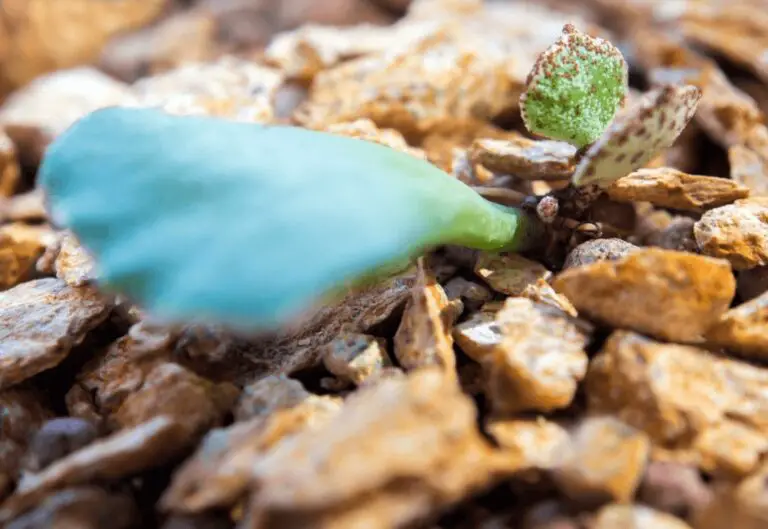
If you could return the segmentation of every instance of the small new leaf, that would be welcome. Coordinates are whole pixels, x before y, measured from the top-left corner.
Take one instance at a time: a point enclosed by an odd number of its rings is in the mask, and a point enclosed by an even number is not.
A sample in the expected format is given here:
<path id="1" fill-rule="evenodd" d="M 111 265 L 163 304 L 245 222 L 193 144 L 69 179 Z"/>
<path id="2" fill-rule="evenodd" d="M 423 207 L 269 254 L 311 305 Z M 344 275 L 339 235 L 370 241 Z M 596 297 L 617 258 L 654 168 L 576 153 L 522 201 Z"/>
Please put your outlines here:
<path id="1" fill-rule="evenodd" d="M 395 271 L 429 247 L 444 243 L 482 248 L 515 248 L 524 243 L 528 227 L 520 211 L 491 204 L 461 182 L 425 161 L 375 143 L 288 126 L 266 126 L 198 116 L 174 116 L 150 109 L 108 108 L 86 116 L 49 146 L 39 174 L 53 220 L 70 228 L 95 259 L 101 285 L 125 296 L 156 317 L 171 322 L 212 322 L 249 332 L 278 327 L 349 286 Z"/>
<path id="2" fill-rule="evenodd" d="M 697 87 L 689 85 L 664 85 L 645 93 L 638 102 L 622 111 L 599 140 L 592 145 L 577 166 L 572 178 L 573 184 L 579 186 L 594 184 L 604 187 L 645 165 L 659 153 L 670 147 L 685 128 L 694 114 L 702 93 Z"/>
<path id="3" fill-rule="evenodd" d="M 564 28 L 560 39 L 540 55 L 527 79 L 527 89 L 521 98 L 521 113 L 527 128 L 532 133 L 552 139 L 566 141 L 580 148 L 590 144 L 598 138 L 609 124 L 624 101 L 628 87 L 628 66 L 620 51 L 609 42 L 577 31 L 572 25 L 568 24 Z"/>

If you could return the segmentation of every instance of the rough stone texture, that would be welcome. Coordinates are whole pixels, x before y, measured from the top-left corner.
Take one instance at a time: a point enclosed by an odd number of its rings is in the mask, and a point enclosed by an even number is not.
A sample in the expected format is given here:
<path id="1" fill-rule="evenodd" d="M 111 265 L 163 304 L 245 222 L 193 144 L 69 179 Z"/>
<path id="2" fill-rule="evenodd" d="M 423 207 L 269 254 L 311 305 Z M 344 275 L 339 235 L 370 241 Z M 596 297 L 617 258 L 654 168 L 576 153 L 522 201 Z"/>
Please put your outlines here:
<path id="1" fill-rule="evenodd" d="M 456 326 L 453 331 L 453 335 L 455 342 L 464 353 L 475 361 L 480 362 L 498 346 L 502 343 L 503 334 L 500 326 L 495 319 L 498 309 L 478 311 Z"/>
<path id="2" fill-rule="evenodd" d="M 439 366 L 450 376 L 456 376 L 456 364 L 451 327 L 463 308 L 459 303 L 449 301 L 442 287 L 431 272 L 420 265 L 417 283 L 413 288 L 411 298 L 406 305 L 400 325 L 394 337 L 394 354 L 401 366 L 407 370 L 433 365 Z"/>
<path id="3" fill-rule="evenodd" d="M 141 387 L 129 394 L 112 418 L 118 428 L 129 428 L 145 422 L 155 417 L 164 416 L 172 418 L 175 422 L 183 427 L 187 436 L 192 438 L 222 423 L 226 413 L 230 411 L 237 399 L 239 390 L 230 383 L 215 384 L 197 375 L 177 364 L 168 362 L 158 365 L 147 374 Z"/>
<path id="4" fill-rule="evenodd" d="M 162 464 L 185 449 L 190 441 L 183 426 L 164 416 L 160 416 L 145 423 L 118 432 L 91 444 L 54 463 L 38 474 L 26 474 L 17 487 L 16 492 L 0 506 L 0 523 L 4 523 L 38 503 L 53 491 L 72 486 L 77 486 L 96 480 L 116 480 Z"/>
<path id="5" fill-rule="evenodd" d="M 645 241 L 647 245 L 671 250 L 688 252 L 693 253 L 699 253 L 699 249 L 694 236 L 694 227 L 697 220 L 687 217 L 676 217 L 662 230 L 652 233 L 647 236 Z"/>
<path id="6" fill-rule="evenodd" d="M 139 106 L 158 107 L 169 113 L 185 115 L 208 115 L 249 122 L 271 122 L 274 117 L 274 97 L 283 80 L 283 75 L 277 70 L 263 66 L 247 60 L 225 55 L 214 62 L 186 63 L 172 70 L 138 80 L 132 87 L 136 94 Z"/>
<path id="7" fill-rule="evenodd" d="M 73 289 L 60 280 L 52 278 L 44 278 L 19 285 L 0 294 L 0 389 L 9 387 L 59 364 L 68 355 L 72 348 L 81 342 L 89 332 L 107 318 L 112 306 L 94 289 Z"/>
<path id="8" fill-rule="evenodd" d="M 18 476 L 23 456 L 27 449 L 29 441 L 42 424 L 53 415 L 42 393 L 28 388 L 22 389 L 13 388 L 8 390 L 0 391 L 0 499 L 4 496 Z"/>
<path id="9" fill-rule="evenodd" d="M 144 75 L 151 75 L 180 66 L 185 63 L 209 60 L 218 51 L 215 42 L 217 28 L 212 14 L 203 10 L 194 9 L 174 14 L 157 24 L 138 31 L 112 39 L 101 51 L 98 63 L 99 67 L 107 73 L 127 82 L 132 82 Z"/>
<path id="10" fill-rule="evenodd" d="M 671 341 L 701 342 L 707 330 L 727 309 L 735 293 L 735 280 L 727 261 L 687 253 L 651 248 L 635 251 L 616 261 L 603 261 L 567 270 L 558 275 L 553 282 L 555 289 L 565 295 L 583 315 L 615 327 L 626 328 Z"/>
<path id="11" fill-rule="evenodd" d="M 468 494 L 481 491 L 495 482 L 501 465 L 493 451 L 477 430 L 475 409 L 471 402 L 439 368 L 429 367 L 415 371 L 406 378 L 383 380 L 350 396 L 339 413 L 320 427 L 305 431 L 290 439 L 254 466 L 253 475 L 257 487 L 251 499 L 247 527 L 254 527 L 257 520 L 261 527 L 335 527 L 340 529 L 364 526 L 374 529 L 405 525 L 419 519 L 429 512 L 439 512 Z"/>
<path id="12" fill-rule="evenodd" d="M 699 212 L 732 203 L 749 195 L 749 188 L 729 179 L 689 174 L 668 167 L 651 169 L 641 169 L 619 179 L 605 190 L 611 199 L 619 201 L 638 201 L 649 202 L 656 206 L 686 211 Z"/>
<path id="13" fill-rule="evenodd" d="M 168 0 L 122 0 L 114 2 L 105 2 L 98 0 L 65 0 L 58 2 L 50 2 L 46 0 L 8 0 L 3 2 L 2 21 L 5 27 L 13 28 L 12 36 L 3 52 L 3 64 L 0 70 L 0 94 L 5 94 L 12 90 L 28 83 L 40 75 L 55 70 L 62 70 L 89 63 L 96 59 L 105 43 L 113 36 L 142 26 L 157 18 L 170 3 Z"/>
<path id="14" fill-rule="evenodd" d="M 140 523 L 140 515 L 134 500 L 128 494 L 112 493 L 98 487 L 89 486 L 68 488 L 55 493 L 45 499 L 34 509 L 6 525 L 6 529 L 63 529 L 67 528 L 90 529 L 130 529 Z"/>
<path id="15" fill-rule="evenodd" d="M 720 529 L 732 527 L 742 529 L 764 529 L 768 516 L 768 499 L 765 484 L 768 479 L 768 464 L 763 463 L 759 469 L 751 475 L 736 483 L 724 483 L 716 490 L 714 499 L 695 514 L 693 524 L 696 529 Z"/>
<path id="16" fill-rule="evenodd" d="M 94 424 L 82 419 L 66 417 L 60 417 L 48 421 L 31 437 L 25 460 L 25 468 L 33 472 L 38 472 L 55 461 L 87 445 L 98 437 L 98 431 Z"/>
<path id="17" fill-rule="evenodd" d="M 730 175 L 732 180 L 747 187 L 755 194 L 763 195 L 768 194 L 768 161 L 758 153 L 748 147 L 741 145 L 733 145 L 728 150 L 729 163 L 731 168 Z"/>
<path id="18" fill-rule="evenodd" d="M 553 274 L 542 265 L 516 254 L 504 253 L 484 253 L 480 253 L 474 268 L 475 274 L 482 279 L 495 291 L 511 296 L 521 296 L 530 285 L 536 284 L 539 279 L 548 280 Z"/>
<path id="19" fill-rule="evenodd" d="M 624 503 L 632 500 L 642 477 L 650 454 L 651 442 L 646 434 L 611 416 L 586 418 L 577 426 L 571 436 L 570 443 L 563 446 L 557 466 L 552 473 L 558 486 L 569 499 L 583 505 L 596 505 L 612 501 Z"/>
<path id="20" fill-rule="evenodd" d="M 711 499 L 711 492 L 704 482 L 698 469 L 691 465 L 669 462 L 655 461 L 650 463 L 646 469 L 645 474 L 638 490 L 637 500 L 653 508 L 679 517 L 686 520 L 696 511 L 707 504 Z"/>
<path id="21" fill-rule="evenodd" d="M 44 242 L 41 237 L 34 237 L 24 229 L 25 225 L 21 224 L 15 225 L 11 224 L 0 227 L 0 291 L 10 288 L 27 278 L 34 269 L 37 258 L 44 252 Z"/>
<path id="22" fill-rule="evenodd" d="M 444 291 L 449 300 L 453 300 L 460 299 L 464 305 L 466 310 L 477 310 L 485 303 L 491 300 L 493 295 L 488 288 L 476 282 L 470 281 L 462 277 L 455 277 L 448 281 L 444 287 Z"/>
<path id="23" fill-rule="evenodd" d="M 709 340 L 734 352 L 756 360 L 768 360 L 768 292 L 763 294 L 726 312 L 710 329 L 707 336 Z"/>
<path id="24" fill-rule="evenodd" d="M 10 139 L 1 128 L 0 130 L 0 197 L 10 197 L 15 191 L 19 181 L 20 171 L 16 154 L 16 148 Z"/>
<path id="25" fill-rule="evenodd" d="M 377 143 L 408 154 L 421 159 L 426 159 L 426 154 L 420 149 L 410 147 L 404 137 L 397 131 L 393 129 L 379 129 L 374 122 L 368 119 L 361 119 L 350 122 L 337 123 L 328 126 L 325 130 L 327 132 Z"/>
<path id="26" fill-rule="evenodd" d="M 174 474 L 172 482 L 161 499 L 163 507 L 175 512 L 199 512 L 218 507 L 227 507 L 235 504 L 249 487 L 253 467 L 285 440 L 307 429 L 319 428 L 339 412 L 341 405 L 340 399 L 314 396 L 290 407 L 285 407 L 275 410 L 272 414 L 256 416 L 223 429 L 214 429 L 207 434 L 196 451 Z"/>
<path id="27" fill-rule="evenodd" d="M 392 365 L 387 353 L 387 344 L 385 339 L 363 334 L 350 333 L 352 334 L 343 334 L 329 344 L 323 360 L 325 367 L 341 381 L 358 385 L 372 376 L 376 376 L 385 368 Z"/>
<path id="28" fill-rule="evenodd" d="M 235 416 L 238 421 L 242 421 L 259 416 L 265 416 L 282 409 L 295 407 L 313 396 L 298 380 L 291 379 L 283 375 L 272 375 L 260 379 L 245 386 L 240 395 L 235 412 Z"/>
<path id="29" fill-rule="evenodd" d="M 708 472 L 730 475 L 742 475 L 749 472 L 757 463 L 761 454 L 767 451 L 768 371 L 742 362 L 717 357 L 705 350 L 689 346 L 661 343 L 634 333 L 617 331 L 608 339 L 600 353 L 591 362 L 585 385 L 590 412 L 613 414 L 629 424 L 646 432 L 653 440 L 662 455 L 666 453 L 674 459 L 692 462 Z"/>
<path id="30" fill-rule="evenodd" d="M 529 180 L 567 180 L 573 172 L 576 151 L 576 147 L 564 142 L 542 140 L 537 142 L 521 136 L 505 140 L 485 139 L 476 140 L 471 147 L 470 156 L 471 160 L 482 165 L 494 173 L 514 175 L 519 178 Z"/>
<path id="31" fill-rule="evenodd" d="M 95 280 L 95 261 L 79 243 L 74 235 L 69 230 L 60 234 L 56 242 L 47 247 L 45 254 L 38 263 L 38 270 L 48 273 L 52 273 L 72 287 L 81 287 Z"/>
<path id="32" fill-rule="evenodd" d="M 728 259 L 736 270 L 748 269 L 768 264 L 768 201 L 755 198 L 738 201 L 734 204 L 711 210 L 704 214 L 694 227 L 695 238 L 702 252 L 713 257 Z"/>
<path id="33" fill-rule="evenodd" d="M 520 461 L 521 469 L 539 469 L 544 470 L 551 469 L 559 464 L 562 451 L 567 445 L 570 439 L 568 431 L 557 423 L 539 417 L 535 419 L 490 419 L 486 425 L 486 430 L 506 453 L 515 461 Z"/>
<path id="34" fill-rule="evenodd" d="M 589 526 L 589 529 L 616 529 L 621 528 L 644 529 L 690 529 L 689 525 L 677 518 L 665 513 L 656 511 L 648 507 L 640 505 L 631 505 L 613 504 L 604 507 L 599 511 Z"/>
<path id="35" fill-rule="evenodd" d="M 567 269 L 587 265 L 601 261 L 615 261 L 620 259 L 639 248 L 637 246 L 621 239 L 613 238 L 606 239 L 596 239 L 582 243 L 572 250 L 568 255 L 562 269 Z"/>
<path id="36" fill-rule="evenodd" d="M 563 313 L 545 305 L 537 304 L 525 298 L 508 298 L 503 308 L 495 317 L 502 336 L 501 343 L 482 359 L 487 378 L 486 392 L 495 413 L 504 415 L 533 410 L 547 412 L 566 407 L 572 402 L 579 382 L 585 375 L 588 361 L 584 348 L 587 342 L 587 335 Z"/>

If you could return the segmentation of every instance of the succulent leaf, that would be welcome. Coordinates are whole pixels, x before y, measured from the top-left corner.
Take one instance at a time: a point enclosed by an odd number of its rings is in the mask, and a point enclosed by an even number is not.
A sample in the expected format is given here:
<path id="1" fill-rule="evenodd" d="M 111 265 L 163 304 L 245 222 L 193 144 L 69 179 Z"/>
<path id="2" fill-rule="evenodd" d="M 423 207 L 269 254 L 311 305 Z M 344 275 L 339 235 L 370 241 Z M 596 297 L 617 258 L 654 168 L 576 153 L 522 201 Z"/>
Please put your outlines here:
<path id="1" fill-rule="evenodd" d="M 568 23 L 564 28 L 560 39 L 540 55 L 528 77 L 526 91 L 521 98 L 521 113 L 527 128 L 532 133 L 549 138 L 568 142 L 580 148 L 590 144 L 597 139 L 609 124 L 624 101 L 628 86 L 628 66 L 620 51 L 609 42 L 580 32 Z"/>
<path id="2" fill-rule="evenodd" d="M 663 85 L 647 92 L 633 105 L 622 111 L 598 141 L 591 146 L 577 166 L 572 178 L 573 184 L 579 186 L 594 184 L 604 187 L 645 165 L 658 154 L 672 145 L 694 115 L 702 93 L 697 87 L 690 85 Z"/>
<path id="3" fill-rule="evenodd" d="M 483 249 L 513 249 L 525 242 L 528 225 L 522 212 L 492 204 L 455 179 L 423 160 L 370 142 L 287 126 L 266 126 L 198 116 L 173 116 L 151 109 L 108 108 L 94 112 L 78 122 L 51 145 L 41 165 L 40 180 L 54 221 L 71 229 L 97 262 L 100 283 L 108 290 L 121 293 L 157 317 L 172 322 L 206 321 L 248 331 L 277 327 L 340 289 L 381 273 L 390 272 L 435 244 L 452 243 Z"/>

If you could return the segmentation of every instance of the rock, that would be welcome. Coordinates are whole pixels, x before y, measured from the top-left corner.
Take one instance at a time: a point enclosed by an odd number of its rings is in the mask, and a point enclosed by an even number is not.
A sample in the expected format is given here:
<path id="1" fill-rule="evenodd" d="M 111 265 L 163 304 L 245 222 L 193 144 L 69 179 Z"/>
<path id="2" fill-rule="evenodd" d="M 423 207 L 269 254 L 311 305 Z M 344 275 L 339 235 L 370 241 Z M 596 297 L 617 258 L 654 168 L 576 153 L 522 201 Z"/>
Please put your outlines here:
<path id="1" fill-rule="evenodd" d="M 173 515 L 167 518 L 160 529 L 230 529 L 232 524 L 228 517 L 218 514 L 202 513 L 204 514 L 186 515 Z"/>
<path id="2" fill-rule="evenodd" d="M 596 239 L 585 242 L 579 245 L 570 252 L 567 257 L 562 269 L 567 269 L 586 265 L 601 261 L 615 261 L 620 259 L 639 248 L 635 245 L 618 238 L 609 238 L 607 239 Z"/>
<path id="3" fill-rule="evenodd" d="M 687 217 L 675 217 L 668 226 L 661 230 L 650 234 L 646 239 L 647 245 L 665 249 L 693 253 L 698 253 L 699 249 L 695 239 L 694 232 L 695 220 Z"/>
<path id="4" fill-rule="evenodd" d="M 486 356 L 491 354 L 495 348 L 501 345 L 503 337 L 501 326 L 496 321 L 496 311 L 479 311 L 473 314 L 454 328 L 453 335 L 455 341 L 459 348 L 468 356 L 477 362 L 481 362 Z"/>
<path id="5" fill-rule="evenodd" d="M 401 322 L 394 337 L 394 354 L 401 366 L 407 370 L 433 365 L 439 366 L 451 377 L 456 377 L 456 362 L 451 331 L 453 323 L 462 310 L 462 306 L 449 301 L 442 288 L 430 271 L 425 270 L 420 264 L 417 283 L 412 290 L 412 296 L 406 305 Z"/>
<path id="6" fill-rule="evenodd" d="M 705 350 L 690 346 L 662 343 L 631 332 L 616 331 L 609 338 L 601 351 L 591 362 L 585 383 L 588 406 L 591 413 L 612 414 L 629 424 L 647 433 L 654 442 L 654 448 L 666 453 L 674 459 L 691 462 L 710 474 L 741 475 L 748 473 L 757 463 L 761 454 L 768 450 L 768 420 L 762 418 L 768 408 L 768 372 L 746 363 L 717 357 Z"/>
<path id="7" fill-rule="evenodd" d="M 54 491 L 73 486 L 77 486 L 97 480 L 117 480 L 160 465 L 179 454 L 188 447 L 190 441 L 183 427 L 169 418 L 161 416 L 132 428 L 125 429 L 90 444 L 53 463 L 41 472 L 36 474 L 26 474 L 17 487 L 16 492 L 0 506 L 0 523 L 5 523 L 38 503 Z"/>
<path id="8" fill-rule="evenodd" d="M 411 147 L 400 133 L 393 129 L 379 129 L 374 122 L 368 119 L 360 119 L 350 122 L 343 122 L 330 125 L 324 129 L 327 132 L 340 135 L 364 140 L 380 144 L 405 153 L 421 159 L 426 159 L 426 154 L 420 149 Z"/>
<path id="9" fill-rule="evenodd" d="M 463 303 L 465 309 L 473 311 L 478 309 L 485 303 L 491 300 L 493 295 L 489 289 L 484 286 L 472 281 L 469 281 L 462 277 L 455 277 L 448 281 L 444 287 L 444 291 L 449 300 L 453 300 L 460 299 Z"/>
<path id="10" fill-rule="evenodd" d="M 711 498 L 711 492 L 704 482 L 700 473 L 694 466 L 670 462 L 662 462 L 654 461 L 648 465 L 639 488 L 637 497 L 638 501 L 660 511 L 669 513 L 682 519 L 688 519 L 695 511 L 708 503 Z"/>
<path id="11" fill-rule="evenodd" d="M 645 248 L 632 252 L 617 261 L 603 261 L 567 270 L 558 275 L 553 282 L 554 288 L 565 295 L 583 315 L 614 327 L 631 329 L 670 341 L 701 342 L 707 330 L 727 309 L 735 293 L 735 280 L 727 261 L 687 253 L 651 248 Z"/>
<path id="12" fill-rule="evenodd" d="M 567 497 L 578 504 L 592 506 L 610 502 L 626 503 L 632 500 L 645 470 L 650 454 L 651 443 L 646 434 L 611 416 L 597 416 L 583 419 L 575 429 L 571 437 L 571 442 L 563 446 L 558 463 L 553 472 L 553 476 L 558 486 Z"/>
<path id="13" fill-rule="evenodd" d="M 167 362 L 158 365 L 148 372 L 141 387 L 126 397 L 111 419 L 117 427 L 125 429 L 144 423 L 156 417 L 167 417 L 172 419 L 185 430 L 186 436 L 192 439 L 211 428 L 221 425 L 226 415 L 234 405 L 239 394 L 239 389 L 227 382 L 216 384 L 193 373 L 178 364 Z"/>
<path id="14" fill-rule="evenodd" d="M 477 429 L 475 405 L 460 391 L 459 386 L 436 367 L 426 367 L 413 372 L 405 378 L 382 380 L 348 397 L 341 411 L 321 426 L 303 431 L 269 454 L 253 467 L 253 477 L 256 484 L 245 523 L 261 519 L 264 528 L 325 527 L 348 528 L 364 526 L 373 529 L 407 525 L 430 513 L 441 512 L 461 499 L 486 489 L 502 478 L 501 462 Z M 406 479 L 408 487 L 401 486 Z"/>
<path id="15" fill-rule="evenodd" d="M 728 179 L 709 176 L 691 175 L 669 167 L 651 169 L 641 169 L 619 179 L 606 189 L 608 196 L 614 200 L 628 202 L 634 201 L 649 202 L 655 206 L 686 211 L 699 212 L 732 203 L 749 195 L 749 188 Z"/>
<path id="16" fill-rule="evenodd" d="M 0 221 L 18 221 L 33 222 L 47 219 L 47 213 L 45 210 L 43 199 L 43 193 L 39 188 L 34 190 L 7 198 L 0 197 Z M 42 154 L 42 151 L 36 155 L 38 159 L 32 164 L 36 164 Z"/>
<path id="17" fill-rule="evenodd" d="M 46 422 L 33 436 L 30 441 L 25 466 L 33 472 L 38 472 L 57 460 L 87 445 L 98 437 L 98 431 L 92 423 L 82 419 L 66 417 L 60 417 Z"/>
<path id="18" fill-rule="evenodd" d="M 16 154 L 16 149 L 13 143 L 1 128 L 0 130 L 0 197 L 10 197 L 17 189 L 20 177 L 20 170 Z"/>
<path id="19" fill-rule="evenodd" d="M 750 269 L 768 264 L 768 202 L 755 199 L 738 201 L 731 205 L 722 207 L 706 212 L 694 226 L 694 234 L 699 247 L 704 254 L 729 260 L 736 270 Z"/>
<path id="20" fill-rule="evenodd" d="M 640 505 L 628 505 L 614 504 L 603 507 L 589 526 L 589 529 L 616 529 L 621 528 L 644 529 L 690 529 L 689 525 L 677 518 L 668 514 L 656 511 L 648 507 Z"/>
<path id="21" fill-rule="evenodd" d="M 368 335 L 352 333 L 340 336 L 329 344 L 324 359 L 324 366 L 341 381 L 358 385 L 372 376 L 376 376 L 384 368 L 392 365 L 388 356 L 386 340 Z"/>
<path id="22" fill-rule="evenodd" d="M 6 529 L 42 529 L 74 527 L 81 529 L 130 529 L 140 523 L 140 514 L 134 500 L 128 494 L 112 493 L 100 488 L 94 486 L 68 488 L 55 493 L 44 499 L 36 508 L 5 525 Z"/>
<path id="23" fill-rule="evenodd" d="M 24 283 L 4 292 L 0 292 L 0 388 L 7 388 L 55 366 L 65 359 L 72 349 L 81 342 L 89 332 L 105 320 L 110 313 L 111 305 L 95 289 L 73 289 L 60 280 L 51 277 Z"/>
<path id="24" fill-rule="evenodd" d="M 478 163 L 495 173 L 515 176 L 522 179 L 531 180 L 567 180 L 575 169 L 576 147 L 564 142 L 544 140 L 536 141 L 521 136 L 505 140 L 487 139 L 476 140 L 471 147 L 470 158 L 473 162 Z"/>
<path id="25" fill-rule="evenodd" d="M 45 0 L 8 0 L 3 2 L 2 21 L 5 27 L 13 29 L 13 40 L 5 51 L 0 72 L 0 94 L 5 94 L 12 90 L 23 86 L 43 74 L 56 70 L 64 70 L 95 61 L 107 41 L 118 34 L 138 28 L 156 19 L 170 4 L 170 0 L 130 0 L 118 2 L 103 2 L 99 0 L 67 0 L 52 3 Z"/>
<path id="26" fill-rule="evenodd" d="M 13 287 L 27 278 L 34 271 L 36 259 L 44 252 L 44 241 L 39 237 L 27 237 L 14 228 L 25 226 L 9 224 L 0 227 L 0 291 Z"/>
<path id="27" fill-rule="evenodd" d="M 474 268 L 475 274 L 482 279 L 495 291 L 511 296 L 521 296 L 530 285 L 535 285 L 539 279 L 548 280 L 553 274 L 542 265 L 516 254 L 504 253 L 490 253 L 482 252 L 479 256 Z"/>
<path id="28" fill-rule="evenodd" d="M 737 353 L 756 360 L 768 360 L 768 293 L 764 293 L 759 296 L 728 311 L 710 329 L 707 336 L 709 340 L 718 345 Z"/>
<path id="29" fill-rule="evenodd" d="M 253 468 L 272 451 L 277 449 L 281 443 L 307 429 L 318 428 L 330 421 L 339 411 L 341 404 L 340 399 L 314 396 L 291 407 L 275 409 L 271 413 L 254 417 L 222 429 L 213 429 L 203 439 L 196 452 L 175 471 L 170 485 L 161 498 L 161 505 L 172 512 L 187 513 L 200 513 L 217 507 L 224 508 L 234 505 L 248 489 Z"/>
<path id="30" fill-rule="evenodd" d="M 743 301 L 748 301 L 753 299 L 768 291 L 768 267 L 755 267 L 757 268 L 739 271 L 737 278 L 737 291 Z"/>
<path id="31" fill-rule="evenodd" d="M 569 434 L 567 430 L 556 423 L 541 417 L 534 419 L 490 419 L 486 425 L 486 430 L 515 463 L 520 465 L 520 469 L 535 469 L 546 470 L 554 468 L 559 462 L 562 451 L 569 441 Z"/>
<path id="32" fill-rule="evenodd" d="M 501 343 L 482 359 L 487 381 L 486 392 L 495 413 L 505 415 L 534 410 L 548 412 L 569 406 L 574 398 L 578 383 L 585 375 L 588 361 L 584 348 L 587 342 L 587 335 L 563 313 L 545 305 L 537 304 L 525 298 L 508 298 L 503 308 L 495 317 L 502 336 Z"/>
<path id="33" fill-rule="evenodd" d="M 694 516 L 693 522 L 695 529 L 722 529 L 731 527 L 741 529 L 763 529 L 768 518 L 768 496 L 765 484 L 768 479 L 768 464 L 763 463 L 760 468 L 751 475 L 736 483 L 728 482 L 722 484 L 716 489 L 713 500 L 701 508 Z"/>
<path id="34" fill-rule="evenodd" d="M 768 161 L 756 151 L 744 145 L 735 144 L 728 148 L 728 156 L 729 164 L 731 168 L 730 175 L 733 181 L 748 187 L 755 194 L 765 194 L 768 190 Z"/>
<path id="35" fill-rule="evenodd" d="M 557 502 L 553 501 L 545 501 L 531 508 L 526 514 L 520 529 L 583 529 L 582 525 L 576 517 L 570 516 L 564 506 Z"/>
<path id="36" fill-rule="evenodd" d="M 70 287 L 82 287 L 96 280 L 95 269 L 95 262 L 91 255 L 81 246 L 74 235 L 69 230 L 60 234 L 57 240 L 46 248 L 45 254 L 38 263 L 37 267 L 40 272 L 55 274 L 60 279 L 64 280 Z"/>
<path id="37" fill-rule="evenodd" d="M 268 415 L 278 410 L 295 407 L 312 396 L 298 380 L 291 379 L 283 375 L 272 375 L 261 379 L 245 386 L 240 396 L 235 413 L 236 420 L 243 421 L 258 416 Z"/>

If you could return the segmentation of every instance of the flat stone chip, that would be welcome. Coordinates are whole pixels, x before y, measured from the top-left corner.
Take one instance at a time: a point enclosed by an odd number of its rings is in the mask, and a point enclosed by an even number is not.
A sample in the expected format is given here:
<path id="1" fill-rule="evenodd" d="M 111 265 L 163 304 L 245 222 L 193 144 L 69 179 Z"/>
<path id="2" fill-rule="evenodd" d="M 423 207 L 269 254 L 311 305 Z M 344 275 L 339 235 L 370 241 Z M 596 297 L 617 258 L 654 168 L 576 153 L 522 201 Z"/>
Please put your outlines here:
<path id="1" fill-rule="evenodd" d="M 621 112 L 602 136 L 591 146 L 573 174 L 572 182 L 579 187 L 595 183 L 605 186 L 643 166 L 653 159 L 659 152 L 670 147 L 686 126 L 694 114 L 702 93 L 697 87 L 690 85 L 663 85 L 646 93 L 638 103 Z"/>
<path id="2" fill-rule="evenodd" d="M 525 180 L 567 180 L 573 172 L 575 165 L 576 148 L 568 143 L 548 140 L 536 141 L 521 136 L 517 138 L 510 138 L 505 140 L 489 139 L 480 139 L 475 141 L 471 148 L 470 158 L 473 162 L 481 164 L 487 169 L 495 173 L 512 175 Z"/>
<path id="3" fill-rule="evenodd" d="M 112 306 L 94 288 L 74 289 L 61 280 L 53 278 L 46 278 L 23 283 L 0 294 L 0 390 L 19 383 L 47 369 L 54 367 L 64 360 L 74 346 L 81 342 L 87 333 L 107 318 Z"/>
<path id="4" fill-rule="evenodd" d="M 628 89 L 628 66 L 620 51 L 607 41 L 580 32 L 570 24 L 566 24 L 559 40 L 540 55 L 527 80 L 527 89 L 520 99 L 522 117 L 528 129 L 533 133 L 553 139 L 567 141 L 579 147 L 586 146 L 598 139 L 623 103 Z"/>

